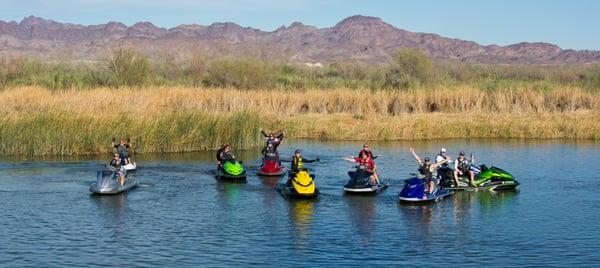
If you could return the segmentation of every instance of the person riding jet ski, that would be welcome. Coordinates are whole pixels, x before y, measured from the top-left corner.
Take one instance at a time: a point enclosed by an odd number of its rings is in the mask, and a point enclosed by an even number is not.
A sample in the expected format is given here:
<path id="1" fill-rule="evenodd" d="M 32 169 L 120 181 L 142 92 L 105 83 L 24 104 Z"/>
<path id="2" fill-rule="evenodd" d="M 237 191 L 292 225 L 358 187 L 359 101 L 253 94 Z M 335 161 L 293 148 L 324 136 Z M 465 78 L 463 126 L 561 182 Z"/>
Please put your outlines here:
<path id="1" fill-rule="evenodd" d="M 266 138 L 266 144 L 265 149 L 268 144 L 272 144 L 274 148 L 275 151 L 277 151 L 278 147 L 283 139 L 285 134 L 281 133 L 276 136 L 275 135 L 274 133 L 270 132 L 269 134 L 265 133 L 263 129 L 260 129 L 261 134 Z"/>
<path id="2" fill-rule="evenodd" d="M 442 147 L 440 150 L 440 152 L 436 157 L 435 162 L 437 163 L 441 163 L 441 164 L 437 169 L 438 179 L 439 177 L 442 181 L 447 180 L 448 180 L 451 175 L 452 171 L 450 168 L 449 163 L 453 161 L 452 160 L 450 156 L 447 156 L 447 152 L 446 148 Z M 452 176 L 454 180 L 455 185 L 458 186 L 458 181 Z"/>
<path id="3" fill-rule="evenodd" d="M 113 148 L 117 149 L 117 154 L 118 152 L 120 159 L 121 157 L 121 163 L 124 165 L 131 163 L 131 156 L 129 156 L 129 149 L 131 149 L 131 143 L 126 143 L 124 138 L 119 139 L 119 143 L 115 144 L 115 140 L 113 137 L 113 140 L 111 144 Z"/>
<path id="4" fill-rule="evenodd" d="M 365 166 L 365 171 L 369 176 L 371 180 L 371 185 L 375 185 L 379 184 L 379 180 L 378 176 L 376 172 L 376 165 L 372 158 L 370 157 L 368 153 L 364 153 L 361 157 L 351 158 L 353 157 L 345 157 L 344 160 L 356 163 L 361 166 Z"/>
<path id="5" fill-rule="evenodd" d="M 474 166 L 474 158 L 472 154 L 470 159 L 465 157 L 465 152 L 461 151 L 458 158 L 455 162 L 454 171 L 454 177 L 456 184 L 458 181 L 458 176 L 469 176 L 469 182 L 470 186 L 476 186 L 474 180 L 475 176 L 481 171 Z"/>
<path id="6" fill-rule="evenodd" d="M 374 156 L 372 152 L 369 147 L 369 145 L 370 144 L 366 143 L 363 145 L 363 149 L 359 152 L 358 157 L 361 158 L 363 154 L 367 154 L 373 160 L 377 158 L 377 156 Z"/>
<path id="7" fill-rule="evenodd" d="M 291 168 L 289 172 L 289 177 L 286 185 L 290 185 L 291 181 L 292 178 L 299 172 L 303 170 L 305 170 L 304 163 L 311 163 L 320 161 L 320 160 L 317 156 L 317 158 L 313 160 L 304 158 L 301 153 L 301 149 L 296 149 L 293 156 L 291 158 L 287 159 L 281 159 L 282 162 L 290 162 L 291 164 Z"/>
<path id="8" fill-rule="evenodd" d="M 217 152 L 217 153 L 216 157 L 218 166 L 217 165 L 217 170 L 221 170 L 223 166 L 224 163 L 228 161 L 233 162 L 235 162 L 236 159 L 230 149 L 230 145 L 228 144 L 224 144 Z"/>
<path id="9" fill-rule="evenodd" d="M 431 195 L 435 190 L 435 183 L 433 177 L 434 177 L 433 173 L 436 169 L 438 167 L 442 165 L 448 161 L 447 159 L 442 160 L 438 163 L 432 163 L 428 157 L 421 159 L 415 152 L 413 148 L 410 148 L 410 151 L 415 158 L 419 164 L 419 168 L 418 169 L 419 173 L 423 176 L 423 180 L 427 183 L 427 190 L 426 195 Z"/>
<path id="10" fill-rule="evenodd" d="M 267 144 L 267 145 L 261 152 L 261 154 L 265 157 L 279 158 L 278 157 L 278 152 L 275 148 L 273 144 L 269 143 L 271 144 Z"/>
<path id="11" fill-rule="evenodd" d="M 112 160 L 110 162 L 110 166 L 114 167 L 116 171 L 118 177 L 119 183 L 122 187 L 125 183 L 125 171 L 123 170 L 122 163 L 122 159 L 121 159 L 119 154 L 114 154 L 114 156 Z"/>
<path id="12" fill-rule="evenodd" d="M 372 160 L 374 160 L 379 156 L 374 156 L 372 151 L 370 150 L 368 142 L 363 145 L 363 149 L 359 152 L 358 157 L 361 158 L 362 158 L 363 154 L 367 154 Z M 378 177 L 378 172 L 375 165 L 375 169 L 373 171 L 376 175 L 377 179 Z"/>

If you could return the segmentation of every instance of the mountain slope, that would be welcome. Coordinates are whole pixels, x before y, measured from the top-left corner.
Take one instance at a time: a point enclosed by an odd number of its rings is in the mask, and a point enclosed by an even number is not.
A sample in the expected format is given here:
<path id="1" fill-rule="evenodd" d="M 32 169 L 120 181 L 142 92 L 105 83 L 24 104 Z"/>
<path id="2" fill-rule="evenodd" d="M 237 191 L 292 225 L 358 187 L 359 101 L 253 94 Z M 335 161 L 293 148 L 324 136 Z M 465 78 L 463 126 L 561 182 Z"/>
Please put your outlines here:
<path id="1" fill-rule="evenodd" d="M 179 26 L 168 29 L 158 27 L 149 22 L 139 22 L 129 27 L 119 22 L 110 22 L 99 25 L 84 25 L 61 23 L 32 16 L 28 16 L 18 23 L 0 21 L 0 56 L 33 56 L 48 59 L 58 59 L 67 56 L 73 59 L 84 60 L 95 59 L 118 47 L 133 47 L 155 58 L 167 55 L 174 57 L 185 57 L 198 52 L 214 57 L 227 56 L 247 56 L 296 62 L 333 62 L 362 61 L 375 64 L 387 62 L 391 54 L 400 47 L 414 47 L 423 49 L 431 58 L 497 64 L 556 64 L 600 62 L 600 51 L 581 50 L 564 50 L 555 45 L 544 43 L 520 43 L 507 46 L 483 46 L 471 41 L 448 38 L 428 33 L 416 33 L 396 28 L 376 17 L 354 16 L 344 19 L 333 27 L 321 29 L 296 22 L 287 27 L 283 26 L 272 32 L 242 27 L 234 23 L 214 23 L 208 26 L 192 24 Z"/>

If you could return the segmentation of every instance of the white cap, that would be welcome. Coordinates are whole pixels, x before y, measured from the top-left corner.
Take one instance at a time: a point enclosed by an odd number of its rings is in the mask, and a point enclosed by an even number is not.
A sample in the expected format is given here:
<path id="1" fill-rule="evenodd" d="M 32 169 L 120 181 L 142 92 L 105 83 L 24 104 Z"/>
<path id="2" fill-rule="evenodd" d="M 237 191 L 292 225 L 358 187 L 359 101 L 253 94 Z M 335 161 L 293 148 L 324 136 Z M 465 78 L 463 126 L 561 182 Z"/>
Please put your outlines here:
<path id="1" fill-rule="evenodd" d="M 446 148 L 442 147 L 440 150 L 441 153 L 446 153 Z"/>

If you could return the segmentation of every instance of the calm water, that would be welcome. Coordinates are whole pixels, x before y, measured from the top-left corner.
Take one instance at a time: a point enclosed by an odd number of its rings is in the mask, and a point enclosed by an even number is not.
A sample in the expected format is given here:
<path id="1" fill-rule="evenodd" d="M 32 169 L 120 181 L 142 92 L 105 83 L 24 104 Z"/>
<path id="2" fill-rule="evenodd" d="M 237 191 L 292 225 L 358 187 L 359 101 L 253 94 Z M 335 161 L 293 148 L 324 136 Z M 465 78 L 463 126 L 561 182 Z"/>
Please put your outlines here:
<path id="1" fill-rule="evenodd" d="M 600 141 L 447 140 L 426 142 L 372 143 L 383 179 L 391 182 L 391 187 L 377 197 L 343 196 L 342 188 L 352 164 L 341 160 L 341 156 L 355 154 L 360 147 L 359 143 L 288 142 L 281 146 L 282 155 L 289 155 L 297 147 L 303 148 L 306 157 L 320 156 L 321 163 L 312 164 L 322 196 L 316 201 L 287 201 L 272 189 L 278 179 L 260 179 L 252 174 L 246 184 L 219 183 L 209 174 L 214 167 L 213 153 L 197 154 L 137 155 L 138 169 L 136 176 L 143 184 L 137 190 L 117 196 L 97 197 L 89 195 L 88 188 L 106 158 L 25 160 L 7 159 L 0 160 L 0 266 L 17 266 L 225 266 L 244 265 L 277 266 L 403 265 L 434 267 L 447 265 L 492 266 L 597 266 L 600 262 L 600 156 Z M 403 179 L 415 170 L 415 163 L 407 150 L 411 146 L 433 158 L 440 145 L 446 146 L 454 157 L 459 150 L 474 151 L 479 162 L 497 165 L 513 173 L 522 184 L 518 192 L 496 193 L 459 193 L 434 205 L 414 206 L 400 204 L 395 200 Z M 252 151 L 240 154 L 249 166 L 250 175 L 256 171 L 260 156 Z"/>

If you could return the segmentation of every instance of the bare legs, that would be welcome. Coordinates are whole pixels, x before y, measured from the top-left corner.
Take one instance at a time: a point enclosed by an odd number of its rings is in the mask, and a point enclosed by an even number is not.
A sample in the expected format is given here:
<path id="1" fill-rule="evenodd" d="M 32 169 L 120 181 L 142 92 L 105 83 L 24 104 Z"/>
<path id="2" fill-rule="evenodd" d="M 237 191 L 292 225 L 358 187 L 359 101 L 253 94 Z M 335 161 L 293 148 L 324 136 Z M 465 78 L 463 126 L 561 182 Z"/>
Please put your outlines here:
<path id="1" fill-rule="evenodd" d="M 118 181 L 119 181 L 120 186 L 123 186 L 125 183 L 125 176 L 123 172 L 122 171 L 119 175 Z"/>
<path id="2" fill-rule="evenodd" d="M 475 187 L 475 182 L 474 180 L 475 176 L 474 172 L 473 172 L 469 170 L 467 173 L 468 173 L 469 181 L 469 185 Z M 457 187 L 458 185 L 458 179 L 459 175 L 463 175 L 462 171 L 456 170 L 454 172 L 454 180 Z"/>

